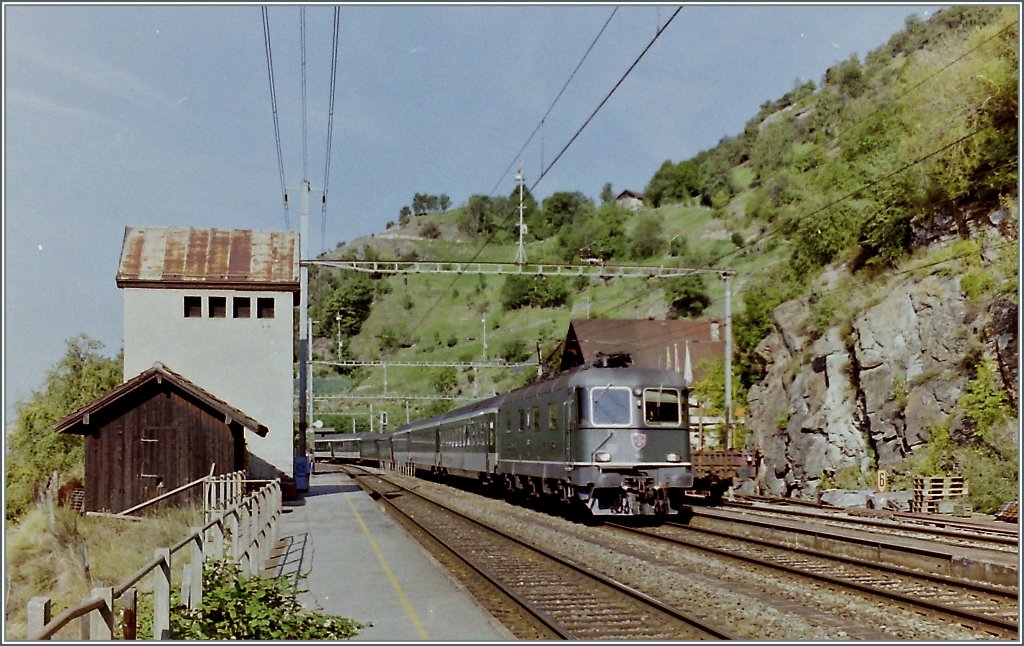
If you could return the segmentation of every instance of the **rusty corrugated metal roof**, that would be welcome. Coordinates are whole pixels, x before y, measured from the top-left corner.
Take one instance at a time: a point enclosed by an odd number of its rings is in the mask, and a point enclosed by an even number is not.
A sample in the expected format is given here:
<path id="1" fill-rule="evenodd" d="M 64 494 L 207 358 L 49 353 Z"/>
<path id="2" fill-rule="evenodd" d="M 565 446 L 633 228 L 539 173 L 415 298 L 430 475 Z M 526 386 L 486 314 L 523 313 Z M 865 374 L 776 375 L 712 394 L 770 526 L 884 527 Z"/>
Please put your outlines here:
<path id="1" fill-rule="evenodd" d="M 166 379 L 168 383 L 176 387 L 181 391 L 195 397 L 225 416 L 225 424 L 233 421 L 261 436 L 267 436 L 268 427 L 177 373 L 158 362 L 152 367 L 120 385 L 113 390 L 72 413 L 54 425 L 56 432 L 73 433 L 88 433 L 88 417 L 98 412 L 152 380 Z"/>
<path id="2" fill-rule="evenodd" d="M 285 231 L 266 232 L 242 230 L 147 227 L 126 227 L 116 282 L 119 287 L 166 287 L 203 285 L 209 287 L 242 288 L 270 288 L 287 291 L 297 291 L 299 286 L 299 241 L 297 232 Z"/>

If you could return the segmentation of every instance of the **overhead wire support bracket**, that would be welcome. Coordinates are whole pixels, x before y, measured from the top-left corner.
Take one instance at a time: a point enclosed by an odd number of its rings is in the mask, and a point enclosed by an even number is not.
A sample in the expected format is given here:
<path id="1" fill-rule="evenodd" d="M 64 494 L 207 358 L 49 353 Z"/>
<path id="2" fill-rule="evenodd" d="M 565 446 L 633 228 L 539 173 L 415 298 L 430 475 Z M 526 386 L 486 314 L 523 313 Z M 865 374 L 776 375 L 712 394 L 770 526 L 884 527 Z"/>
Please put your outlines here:
<path id="1" fill-rule="evenodd" d="M 305 265 L 312 265 L 373 274 L 468 274 L 491 275 L 532 275 L 607 278 L 670 278 L 701 274 L 710 274 L 722 276 L 735 274 L 732 270 L 654 266 L 598 264 L 571 264 L 475 262 L 427 261 L 355 261 L 310 259 L 301 261 Z"/>

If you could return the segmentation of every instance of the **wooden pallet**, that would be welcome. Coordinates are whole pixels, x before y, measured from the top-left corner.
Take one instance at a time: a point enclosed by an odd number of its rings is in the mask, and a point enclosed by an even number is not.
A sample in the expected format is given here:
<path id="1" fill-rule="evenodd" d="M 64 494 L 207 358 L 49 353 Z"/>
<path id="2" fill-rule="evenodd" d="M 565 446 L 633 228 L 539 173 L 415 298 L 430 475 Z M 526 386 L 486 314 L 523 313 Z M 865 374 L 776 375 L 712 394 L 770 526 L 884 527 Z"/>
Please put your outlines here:
<path id="1" fill-rule="evenodd" d="M 967 494 L 967 483 L 963 477 L 938 478 L 934 477 L 926 478 L 917 476 L 914 480 L 913 499 L 919 501 L 930 501 L 947 500 L 961 497 Z"/>
<path id="2" fill-rule="evenodd" d="M 70 508 L 84 514 L 84 502 L 85 490 L 81 488 L 73 490 L 70 499 Z"/>
<path id="3" fill-rule="evenodd" d="M 973 506 L 955 500 L 922 501 L 914 500 L 910 502 L 910 511 L 913 513 L 927 513 L 950 514 L 961 517 L 968 517 L 972 515 L 973 511 Z"/>
<path id="4" fill-rule="evenodd" d="M 1003 505 L 995 516 L 996 519 L 1004 522 L 1017 523 L 1018 521 L 1018 501 L 1013 501 Z"/>

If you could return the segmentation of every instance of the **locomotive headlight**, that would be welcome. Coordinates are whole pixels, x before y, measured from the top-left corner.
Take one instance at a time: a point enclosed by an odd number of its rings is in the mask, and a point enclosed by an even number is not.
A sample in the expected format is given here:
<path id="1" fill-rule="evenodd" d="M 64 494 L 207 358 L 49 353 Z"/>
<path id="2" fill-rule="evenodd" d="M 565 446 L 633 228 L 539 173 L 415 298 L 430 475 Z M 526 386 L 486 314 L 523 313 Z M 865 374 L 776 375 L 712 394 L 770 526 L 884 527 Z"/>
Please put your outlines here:
<path id="1" fill-rule="evenodd" d="M 610 462 L 612 457 L 610 453 L 606 452 L 597 452 L 595 455 L 595 462 Z"/>
<path id="2" fill-rule="evenodd" d="M 666 459 L 668 462 L 677 463 L 682 461 L 680 455 L 676 453 L 670 453 L 666 455 Z"/>

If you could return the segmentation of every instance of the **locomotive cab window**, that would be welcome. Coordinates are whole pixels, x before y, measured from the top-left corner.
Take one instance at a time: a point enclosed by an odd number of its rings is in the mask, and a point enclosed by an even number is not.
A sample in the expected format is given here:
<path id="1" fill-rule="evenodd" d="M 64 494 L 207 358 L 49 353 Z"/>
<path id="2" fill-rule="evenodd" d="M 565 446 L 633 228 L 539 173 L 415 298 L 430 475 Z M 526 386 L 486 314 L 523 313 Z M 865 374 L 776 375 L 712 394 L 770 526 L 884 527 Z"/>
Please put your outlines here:
<path id="1" fill-rule="evenodd" d="M 644 421 L 648 425 L 678 426 L 681 421 L 680 396 L 677 389 L 645 389 L 643 396 Z"/>
<path id="2" fill-rule="evenodd" d="M 591 388 L 590 406 L 591 410 L 591 420 L 594 425 L 613 426 L 628 426 L 632 420 L 631 397 L 630 389 L 626 387 L 615 387 L 609 386 Z"/>

